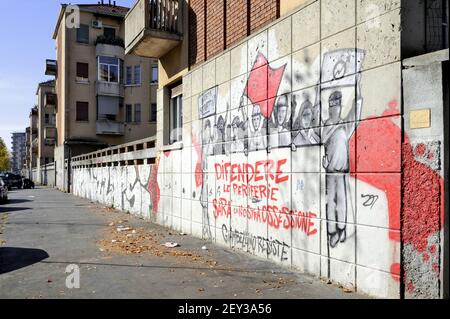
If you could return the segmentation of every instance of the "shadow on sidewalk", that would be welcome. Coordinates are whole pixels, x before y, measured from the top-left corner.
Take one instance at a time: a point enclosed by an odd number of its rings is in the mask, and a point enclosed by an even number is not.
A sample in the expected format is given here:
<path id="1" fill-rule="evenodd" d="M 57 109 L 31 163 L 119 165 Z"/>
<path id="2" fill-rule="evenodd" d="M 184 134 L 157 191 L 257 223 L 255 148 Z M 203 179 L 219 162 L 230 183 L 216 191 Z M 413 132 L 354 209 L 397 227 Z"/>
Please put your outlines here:
<path id="1" fill-rule="evenodd" d="M 0 213 L 7 213 L 21 211 L 30 210 L 30 208 L 26 207 L 12 207 L 0 206 Z"/>
<path id="2" fill-rule="evenodd" d="M 23 199 L 9 199 L 7 203 L 8 205 L 12 204 L 16 204 L 30 202 L 33 200 Z"/>
<path id="3" fill-rule="evenodd" d="M 39 262 L 49 257 L 46 251 L 39 249 L 26 248 L 6 247 L 0 247 L 0 274 L 6 273 L 22 268 L 26 267 Z"/>

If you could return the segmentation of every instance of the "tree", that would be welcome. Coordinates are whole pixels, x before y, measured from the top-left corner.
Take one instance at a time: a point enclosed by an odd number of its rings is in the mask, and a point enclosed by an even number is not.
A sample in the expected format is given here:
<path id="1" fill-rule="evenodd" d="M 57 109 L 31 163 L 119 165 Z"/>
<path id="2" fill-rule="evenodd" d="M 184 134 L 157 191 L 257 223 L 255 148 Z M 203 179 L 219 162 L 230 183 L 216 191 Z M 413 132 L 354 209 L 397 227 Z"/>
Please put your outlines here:
<path id="1" fill-rule="evenodd" d="M 8 171 L 10 168 L 10 155 L 8 150 L 2 138 L 0 136 L 0 171 Z"/>

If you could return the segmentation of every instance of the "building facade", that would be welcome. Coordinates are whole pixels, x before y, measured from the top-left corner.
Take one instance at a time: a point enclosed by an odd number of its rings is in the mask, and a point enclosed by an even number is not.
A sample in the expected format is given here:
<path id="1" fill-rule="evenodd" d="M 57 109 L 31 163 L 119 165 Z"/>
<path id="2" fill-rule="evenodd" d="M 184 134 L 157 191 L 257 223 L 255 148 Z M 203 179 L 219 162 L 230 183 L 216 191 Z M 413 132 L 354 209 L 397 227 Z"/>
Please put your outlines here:
<path id="1" fill-rule="evenodd" d="M 38 138 L 37 167 L 51 163 L 54 161 L 54 148 L 56 140 L 56 105 L 55 80 L 50 80 L 52 81 L 43 82 L 39 84 L 36 92 L 38 113 L 37 125 L 38 131 Z"/>
<path id="2" fill-rule="evenodd" d="M 56 142 L 56 105 L 57 101 L 55 89 L 55 80 L 50 80 L 39 84 L 36 91 L 36 97 L 35 118 L 37 133 L 34 140 L 36 145 L 30 162 L 34 165 L 30 168 L 32 179 L 39 184 L 47 185 L 46 171 L 48 165 L 54 163 L 54 150 Z"/>
<path id="3" fill-rule="evenodd" d="M 20 174 L 24 168 L 26 157 L 26 132 L 13 132 L 12 135 L 12 151 L 11 170 L 13 173 Z"/>
<path id="4" fill-rule="evenodd" d="M 124 30 L 124 18 L 128 8 L 107 4 L 92 5 L 62 6 L 53 36 L 57 47 L 57 61 L 47 60 L 46 75 L 55 75 L 56 111 L 55 160 L 57 167 L 64 167 L 66 160 L 73 156 L 109 146 L 123 143 L 153 135 L 156 131 L 156 91 L 158 80 L 156 75 L 157 61 L 153 59 L 126 54 L 123 46 Z M 60 188 L 68 188 L 68 176 L 57 175 L 57 183 Z M 72 24 L 72 18 L 76 20 L 77 24 Z"/>

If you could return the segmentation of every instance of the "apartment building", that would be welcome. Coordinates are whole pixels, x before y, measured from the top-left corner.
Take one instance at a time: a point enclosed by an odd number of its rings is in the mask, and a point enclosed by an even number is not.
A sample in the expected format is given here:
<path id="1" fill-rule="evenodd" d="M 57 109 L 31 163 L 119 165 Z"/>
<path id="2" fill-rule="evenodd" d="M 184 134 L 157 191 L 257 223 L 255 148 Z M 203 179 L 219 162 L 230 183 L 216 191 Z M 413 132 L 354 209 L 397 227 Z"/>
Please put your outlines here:
<path id="1" fill-rule="evenodd" d="M 46 75 L 55 75 L 56 109 L 56 129 L 55 159 L 57 167 L 64 167 L 66 158 L 109 146 L 116 145 L 154 135 L 156 131 L 156 115 L 157 63 L 155 59 L 125 54 L 123 39 L 125 35 L 124 18 L 129 9 L 111 3 L 105 4 L 103 2 L 96 5 L 62 5 L 53 36 L 56 43 L 56 60 L 46 60 Z M 68 186 L 69 177 L 57 175 L 57 186 L 61 188 Z"/>
<path id="2" fill-rule="evenodd" d="M 55 90 L 55 80 L 50 80 L 39 84 L 36 92 L 38 115 L 37 119 L 38 139 L 38 149 L 36 162 L 38 168 L 42 165 L 48 164 L 54 161 L 54 148 L 56 140 L 56 102 L 57 102 Z"/>
<path id="3" fill-rule="evenodd" d="M 31 178 L 31 156 L 30 158 L 31 152 L 31 127 L 26 127 L 25 134 L 25 139 L 26 141 L 25 145 L 26 149 L 25 162 L 24 164 L 26 172 L 25 170 L 25 173 L 26 177 Z"/>
<path id="4" fill-rule="evenodd" d="M 29 115 L 30 133 L 29 137 L 29 141 L 28 155 L 30 159 L 29 162 L 29 166 L 30 172 L 37 167 L 38 149 L 39 143 L 38 135 L 39 137 L 38 122 L 38 109 L 37 104 L 31 108 Z"/>
<path id="5" fill-rule="evenodd" d="M 12 172 L 19 174 L 21 173 L 24 167 L 26 156 L 26 133 L 24 132 L 15 132 L 13 133 L 12 134 L 12 155 L 11 168 Z"/>

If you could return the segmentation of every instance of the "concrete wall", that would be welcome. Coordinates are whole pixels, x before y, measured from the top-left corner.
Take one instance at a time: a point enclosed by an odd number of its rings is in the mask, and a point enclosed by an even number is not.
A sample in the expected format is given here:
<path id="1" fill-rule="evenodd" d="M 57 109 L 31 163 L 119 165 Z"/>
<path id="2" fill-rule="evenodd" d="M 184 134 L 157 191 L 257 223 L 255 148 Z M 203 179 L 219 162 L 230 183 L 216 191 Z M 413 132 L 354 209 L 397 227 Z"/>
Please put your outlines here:
<path id="1" fill-rule="evenodd" d="M 328 277 L 349 287 L 380 297 L 399 297 L 400 253 L 399 230 L 401 123 L 400 109 L 401 93 L 400 73 L 399 8 L 394 6 L 388 12 L 380 12 L 380 26 L 374 29 L 363 13 L 355 16 L 357 1 L 311 1 L 308 5 L 272 25 L 184 76 L 184 137 L 182 150 L 161 153 L 154 168 L 158 173 L 154 198 L 148 195 L 150 169 L 143 166 L 120 168 L 94 168 L 74 172 L 74 193 L 103 202 L 114 203 L 116 207 L 149 215 L 148 209 L 157 222 L 236 249 L 320 276 Z M 329 119 L 328 102 L 331 92 L 342 92 L 342 124 L 336 125 Z M 121 184 L 114 187 L 118 195 L 111 201 L 108 194 L 98 190 L 103 177 Z M 242 135 L 226 128 L 233 123 L 245 128 Z M 330 164 L 326 169 L 322 163 L 326 150 Z M 200 95 L 205 99 L 203 105 L 198 105 Z M 213 127 L 221 127 L 214 135 Z"/>
<path id="2" fill-rule="evenodd" d="M 191 201 L 191 231 L 217 243 L 231 246 L 284 265 L 329 278 L 344 285 L 375 296 L 400 297 L 400 240 L 401 120 L 400 5 L 392 1 L 388 7 L 374 0 L 369 3 L 378 10 L 367 11 L 368 1 L 310 1 L 301 9 L 283 18 L 193 71 L 184 78 L 184 118 L 186 131 L 183 150 L 161 156 L 162 176 L 169 178 L 168 187 L 190 189 L 186 198 L 171 195 L 170 191 L 162 192 L 160 209 L 163 214 L 171 210 L 176 217 L 178 207 L 183 207 L 183 214 Z M 342 94 L 341 105 L 341 114 L 330 115 L 330 96 L 337 91 Z M 191 164 L 179 165 L 181 157 L 184 163 L 191 153 Z M 173 209 L 167 208 L 171 200 Z M 240 136 L 239 128 L 245 128 Z"/>
<path id="3" fill-rule="evenodd" d="M 153 207 L 149 189 L 149 181 L 153 167 L 152 165 L 131 165 L 129 166 L 105 167 L 97 167 L 73 170 L 73 178 L 74 182 L 73 189 L 73 194 L 81 197 L 90 199 L 121 210 L 126 211 L 143 218 L 150 219 Z"/>
<path id="4" fill-rule="evenodd" d="M 403 115 L 402 97 L 401 22 L 399 1 L 316 0 L 287 15 L 187 74 L 183 79 L 183 142 L 171 151 L 160 151 L 154 165 L 131 163 L 104 167 L 100 164 L 74 167 L 74 194 L 122 209 L 217 244 L 240 250 L 285 266 L 330 279 L 345 286 L 377 297 L 402 298 L 402 278 L 412 297 L 437 298 L 441 283 L 441 261 L 434 236 L 422 237 L 429 232 L 401 231 L 401 215 L 407 225 L 417 216 L 423 224 L 419 228 L 427 227 L 422 212 L 428 209 L 435 212 L 443 207 L 440 197 L 432 196 L 432 207 L 414 208 L 415 199 L 402 193 L 402 175 L 413 173 L 419 161 L 416 157 L 402 163 L 402 158 L 410 154 L 406 137 L 403 146 Z M 427 268 L 411 271 L 417 258 L 430 258 L 432 263 L 423 263 Z M 419 186 L 412 175 L 404 186 Z M 164 111 L 158 99 L 158 123 Z M 403 253 L 406 263 L 402 264 L 402 239 L 405 246 Z M 426 82 L 429 71 L 424 70 L 422 80 Z M 423 276 L 438 276 L 430 282 Z M 408 212 L 401 210 L 402 205 L 411 207 Z M 429 250 L 428 257 L 424 257 L 424 248 Z M 439 176 L 430 177 L 439 184 Z"/>
<path id="5" fill-rule="evenodd" d="M 444 177 L 445 163 L 444 155 L 447 151 L 444 141 L 444 110 L 448 105 L 448 92 L 446 106 L 444 95 L 444 69 L 443 62 L 449 60 L 448 49 L 409 59 L 403 61 L 403 82 L 405 121 L 405 141 L 403 147 L 403 211 L 403 262 L 405 273 L 405 296 L 411 298 L 438 298 L 443 296 L 444 222 Z M 430 111 L 428 118 L 430 124 L 417 127 L 412 119 L 416 112 Z"/>
<path id="6" fill-rule="evenodd" d="M 42 165 L 42 166 L 34 169 L 32 178 L 33 182 L 37 185 L 42 185 L 51 187 L 55 187 L 56 185 L 55 175 L 56 173 L 55 169 L 55 165 L 56 164 L 52 163 L 47 165 Z"/>
<path id="7" fill-rule="evenodd" d="M 67 182 L 66 178 L 67 176 L 67 172 L 65 168 L 65 158 L 68 156 L 65 145 L 63 145 L 55 147 L 55 159 L 56 181 L 56 186 L 59 190 L 63 191 L 67 191 Z"/>

